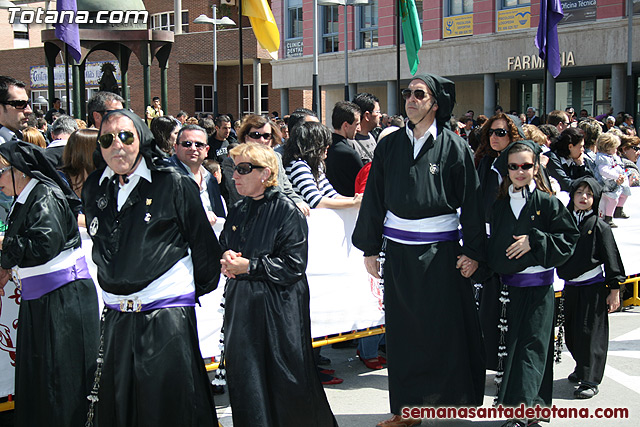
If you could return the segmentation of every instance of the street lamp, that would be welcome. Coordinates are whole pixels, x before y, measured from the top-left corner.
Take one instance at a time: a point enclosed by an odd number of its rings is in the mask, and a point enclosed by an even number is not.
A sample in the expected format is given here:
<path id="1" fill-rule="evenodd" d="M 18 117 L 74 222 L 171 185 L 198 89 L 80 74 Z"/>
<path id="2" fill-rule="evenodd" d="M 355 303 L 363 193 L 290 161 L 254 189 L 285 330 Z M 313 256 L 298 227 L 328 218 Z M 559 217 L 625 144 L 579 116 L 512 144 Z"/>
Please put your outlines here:
<path id="1" fill-rule="evenodd" d="M 217 12 L 217 5 L 212 5 L 214 19 L 210 18 L 203 14 L 197 17 L 193 22 L 200 24 L 213 24 L 213 98 L 213 108 L 214 118 L 217 117 L 218 111 L 217 81 L 217 25 L 236 25 L 234 21 L 227 17 L 219 18 L 221 19 L 216 18 Z"/>
<path id="2" fill-rule="evenodd" d="M 318 0 L 318 5 L 329 6 L 340 5 L 345 7 L 344 12 L 344 19 L 345 41 L 345 100 L 349 101 L 350 99 L 349 93 L 348 62 L 348 18 L 347 6 L 360 6 L 369 4 L 369 0 Z"/>

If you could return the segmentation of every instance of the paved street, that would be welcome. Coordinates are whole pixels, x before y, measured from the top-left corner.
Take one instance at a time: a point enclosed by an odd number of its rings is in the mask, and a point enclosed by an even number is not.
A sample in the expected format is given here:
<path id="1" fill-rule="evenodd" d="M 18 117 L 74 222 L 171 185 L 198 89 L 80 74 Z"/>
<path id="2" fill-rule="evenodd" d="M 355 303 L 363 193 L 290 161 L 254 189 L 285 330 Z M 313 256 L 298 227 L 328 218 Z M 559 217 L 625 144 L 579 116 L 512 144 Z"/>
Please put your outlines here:
<path id="1" fill-rule="evenodd" d="M 561 363 L 555 366 L 553 403 L 560 408 L 589 408 L 592 412 L 597 408 L 611 408 L 624 407 L 629 409 L 629 419 L 552 419 L 551 424 L 555 426 L 584 426 L 613 427 L 640 425 L 640 307 L 631 307 L 620 313 L 616 313 L 610 316 L 610 324 L 611 328 L 609 354 L 605 376 L 598 395 L 591 400 L 578 400 L 573 397 L 574 386 L 565 379 L 575 366 L 569 353 L 565 352 Z M 336 375 L 345 380 L 343 384 L 335 386 L 325 386 L 325 390 L 340 427 L 374 427 L 378 421 L 388 418 L 387 370 L 369 371 L 355 356 L 355 348 L 341 349 L 324 348 L 322 354 L 332 360 L 331 369 L 336 369 Z M 424 420 L 421 426 L 464 426 L 475 425 L 487 427 L 499 427 L 504 420 L 456 420 Z M 216 397 L 218 415 L 223 426 L 232 427 L 231 410 L 228 404 L 228 394 Z M 490 408 L 495 388 L 493 384 L 493 373 L 489 372 L 487 376 L 484 407 Z"/>

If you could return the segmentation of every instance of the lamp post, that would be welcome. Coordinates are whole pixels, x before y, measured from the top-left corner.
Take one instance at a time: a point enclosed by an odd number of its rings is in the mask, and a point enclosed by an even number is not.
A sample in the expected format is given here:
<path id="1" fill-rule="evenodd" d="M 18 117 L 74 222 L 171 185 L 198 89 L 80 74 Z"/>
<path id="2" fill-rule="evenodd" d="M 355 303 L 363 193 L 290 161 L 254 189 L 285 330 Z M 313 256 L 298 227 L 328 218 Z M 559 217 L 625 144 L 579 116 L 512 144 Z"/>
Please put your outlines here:
<path id="1" fill-rule="evenodd" d="M 348 17 L 347 6 L 353 6 L 355 10 L 355 6 L 360 6 L 369 4 L 369 0 L 318 0 L 318 5 L 329 6 L 340 5 L 345 7 L 344 12 L 344 21 L 345 43 L 345 100 L 350 101 L 349 90 L 348 65 Z"/>
<path id="2" fill-rule="evenodd" d="M 218 114 L 218 106 L 217 83 L 217 25 L 235 25 L 234 21 L 227 17 L 219 18 L 221 19 L 216 18 L 217 12 L 217 5 L 212 5 L 213 13 L 213 18 L 210 18 L 203 14 L 198 17 L 192 22 L 202 24 L 213 24 L 213 109 L 214 119 Z"/>

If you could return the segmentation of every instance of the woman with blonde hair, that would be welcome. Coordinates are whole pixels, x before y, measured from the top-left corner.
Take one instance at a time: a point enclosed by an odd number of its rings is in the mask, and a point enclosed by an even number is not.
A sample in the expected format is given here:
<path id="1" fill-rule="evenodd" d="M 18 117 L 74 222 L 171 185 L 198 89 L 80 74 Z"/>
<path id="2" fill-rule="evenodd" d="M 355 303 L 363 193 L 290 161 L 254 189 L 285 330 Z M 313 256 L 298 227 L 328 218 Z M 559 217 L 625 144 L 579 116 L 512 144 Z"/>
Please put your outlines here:
<path id="1" fill-rule="evenodd" d="M 33 144 L 38 146 L 44 149 L 47 145 L 44 137 L 40 131 L 34 127 L 28 126 L 22 133 L 22 140 Z"/>
<path id="2" fill-rule="evenodd" d="M 336 424 L 314 365 L 310 326 L 309 289 L 306 276 L 308 227 L 304 216 L 292 201 L 278 189 L 278 161 L 273 150 L 263 145 L 249 142 L 235 147 L 229 153 L 235 163 L 233 177 L 238 192 L 244 198 L 231 208 L 220 238 L 223 253 L 221 261 L 223 274 L 229 278 L 226 285 L 224 327 L 225 344 L 224 355 L 234 426 L 245 427 L 257 425 L 272 426 L 303 426 L 330 427 Z M 251 373 L 251 381 L 247 381 L 247 373 Z"/>

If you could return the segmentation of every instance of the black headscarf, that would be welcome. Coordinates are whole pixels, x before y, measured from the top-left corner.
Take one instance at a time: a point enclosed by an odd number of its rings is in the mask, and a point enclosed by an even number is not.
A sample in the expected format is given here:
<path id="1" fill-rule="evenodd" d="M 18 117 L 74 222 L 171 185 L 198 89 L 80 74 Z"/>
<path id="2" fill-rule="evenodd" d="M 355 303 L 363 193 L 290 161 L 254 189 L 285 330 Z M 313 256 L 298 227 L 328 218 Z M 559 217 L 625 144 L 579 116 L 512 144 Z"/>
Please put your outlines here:
<path id="1" fill-rule="evenodd" d="M 602 187 L 598 181 L 594 178 L 590 176 L 584 176 L 573 181 L 571 185 L 570 192 L 570 199 L 567 205 L 567 207 L 571 213 L 574 211 L 574 195 L 577 189 L 584 184 L 588 185 L 593 193 L 593 204 L 591 210 L 597 214 L 600 201 L 602 194 Z"/>
<path id="2" fill-rule="evenodd" d="M 438 75 L 430 74 L 418 74 L 411 79 L 419 79 L 423 81 L 431 91 L 437 102 L 438 108 L 436 112 L 436 124 L 439 129 L 443 128 L 449 121 L 455 104 L 455 84 L 451 81 Z"/>
<path id="3" fill-rule="evenodd" d="M 102 127 L 111 115 L 122 115 L 131 119 L 137 132 L 140 143 L 140 151 L 139 156 L 145 157 L 148 161 L 149 166 L 153 165 L 155 160 L 164 157 L 157 147 L 152 133 L 144 121 L 139 116 L 127 109 L 110 110 L 103 118 L 99 134 L 101 136 Z M 97 169 L 104 169 L 106 166 L 106 162 L 103 158 L 98 140 L 96 140 L 96 150 L 94 153 L 94 163 Z"/>
<path id="4" fill-rule="evenodd" d="M 541 147 L 533 141 L 529 140 L 521 140 L 510 143 L 504 150 L 503 149 L 500 155 L 497 159 L 494 164 L 494 168 L 498 170 L 502 176 L 506 176 L 508 173 L 508 158 L 509 152 L 514 145 L 519 144 L 524 145 L 528 147 L 533 151 L 534 155 L 534 164 L 539 165 L 540 163 L 540 155 L 542 151 Z"/>
<path id="5" fill-rule="evenodd" d="M 66 199 L 70 207 L 75 214 L 79 212 L 81 204 L 79 197 L 73 192 L 67 183 L 56 170 L 54 166 L 46 156 L 43 149 L 33 144 L 21 141 L 10 141 L 0 145 L 0 153 L 9 163 L 13 167 L 28 176 L 39 180 L 52 189 L 55 196 L 61 200 Z"/>

